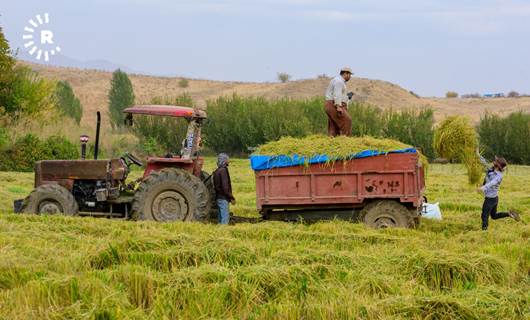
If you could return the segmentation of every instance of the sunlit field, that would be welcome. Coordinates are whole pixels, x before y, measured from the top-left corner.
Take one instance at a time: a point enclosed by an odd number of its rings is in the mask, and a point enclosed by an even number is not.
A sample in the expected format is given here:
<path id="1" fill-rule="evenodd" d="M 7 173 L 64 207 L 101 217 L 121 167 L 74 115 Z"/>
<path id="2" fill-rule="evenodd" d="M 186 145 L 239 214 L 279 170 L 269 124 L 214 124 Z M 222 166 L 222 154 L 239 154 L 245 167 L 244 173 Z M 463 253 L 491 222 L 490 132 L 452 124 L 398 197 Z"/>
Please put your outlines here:
<path id="1" fill-rule="evenodd" d="M 20 215 L 12 213 L 12 200 L 26 196 L 33 188 L 33 173 L 0 173 L 0 319 L 227 319 L 471 319 L 530 319 L 530 167 L 510 166 L 501 187 L 500 210 L 515 208 L 522 212 L 523 223 L 508 219 L 490 221 L 489 232 L 480 230 L 480 212 L 482 197 L 468 184 L 463 167 L 456 165 L 433 165 L 427 172 L 427 196 L 430 202 L 440 202 L 444 221 L 422 221 L 418 229 L 371 230 L 360 224 L 338 221 L 307 224 L 272 222 L 226 226 L 198 223 L 172 223 L 134 222 L 102 218 Z M 254 179 L 248 160 L 234 159 L 230 168 L 237 204 L 231 209 L 236 216 L 256 217 Z M 205 170 L 212 172 L 216 159 L 208 158 Z M 141 176 L 141 171 L 134 171 L 131 178 Z"/>

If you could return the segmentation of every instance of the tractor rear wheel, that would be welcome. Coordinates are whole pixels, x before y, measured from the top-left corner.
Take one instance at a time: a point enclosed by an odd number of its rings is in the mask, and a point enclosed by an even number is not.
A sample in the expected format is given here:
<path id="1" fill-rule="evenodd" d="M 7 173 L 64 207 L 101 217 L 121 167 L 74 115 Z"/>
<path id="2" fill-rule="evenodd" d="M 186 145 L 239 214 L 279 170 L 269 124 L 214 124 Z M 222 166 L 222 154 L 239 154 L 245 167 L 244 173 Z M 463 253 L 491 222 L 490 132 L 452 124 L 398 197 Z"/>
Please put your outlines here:
<path id="1" fill-rule="evenodd" d="M 158 171 L 154 171 L 145 179 L 140 184 L 134 195 L 134 200 L 132 206 L 132 215 L 133 219 L 142 220 L 152 220 L 161 222 L 180 221 L 200 221 L 207 218 L 210 208 L 210 201 L 208 190 L 203 182 L 198 178 L 186 171 L 172 168 L 168 168 Z"/>
<path id="2" fill-rule="evenodd" d="M 78 204 L 72 194 L 65 188 L 56 184 L 45 184 L 47 185 L 42 185 L 34 189 L 24 201 L 22 207 L 22 212 L 26 213 L 41 214 L 53 214 L 74 215 L 78 213 Z"/>
<path id="3" fill-rule="evenodd" d="M 210 206 L 209 219 L 212 221 L 217 221 L 218 214 L 218 210 L 216 200 L 216 193 L 213 179 L 213 175 L 211 175 L 204 171 L 201 171 L 200 178 L 203 183 L 204 183 L 208 190 L 210 199 Z"/>
<path id="4" fill-rule="evenodd" d="M 363 222 L 367 225 L 374 228 L 390 228 L 395 227 L 410 228 L 414 226 L 413 218 L 408 209 L 397 201 L 389 200 L 378 200 L 368 204 L 365 208 L 363 208 L 360 215 Z"/>

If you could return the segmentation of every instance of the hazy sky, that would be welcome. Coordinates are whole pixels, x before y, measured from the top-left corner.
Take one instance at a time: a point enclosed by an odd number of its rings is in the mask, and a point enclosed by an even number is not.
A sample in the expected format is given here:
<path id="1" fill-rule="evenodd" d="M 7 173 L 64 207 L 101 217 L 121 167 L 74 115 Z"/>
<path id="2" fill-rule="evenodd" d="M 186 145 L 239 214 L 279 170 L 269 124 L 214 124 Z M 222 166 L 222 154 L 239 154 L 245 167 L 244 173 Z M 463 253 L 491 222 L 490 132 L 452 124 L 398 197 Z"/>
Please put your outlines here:
<path id="1" fill-rule="evenodd" d="M 511 90 L 530 93 L 530 1 L 501 0 L 354 0 L 350 1 L 328 0 L 172 0 L 96 0 L 92 1 L 54 0 L 0 0 L 0 23 L 12 47 L 24 49 L 24 26 L 37 14 L 49 13 L 51 30 L 64 55 L 79 60 L 105 59 L 149 74 L 167 74 L 210 79 L 252 81 L 275 81 L 277 72 L 287 72 L 297 79 L 314 77 L 319 74 L 335 74 L 342 65 L 352 66 L 357 76 L 390 81 L 423 95 L 443 95 L 448 89 L 462 93 L 477 92 L 505 92 Z"/>

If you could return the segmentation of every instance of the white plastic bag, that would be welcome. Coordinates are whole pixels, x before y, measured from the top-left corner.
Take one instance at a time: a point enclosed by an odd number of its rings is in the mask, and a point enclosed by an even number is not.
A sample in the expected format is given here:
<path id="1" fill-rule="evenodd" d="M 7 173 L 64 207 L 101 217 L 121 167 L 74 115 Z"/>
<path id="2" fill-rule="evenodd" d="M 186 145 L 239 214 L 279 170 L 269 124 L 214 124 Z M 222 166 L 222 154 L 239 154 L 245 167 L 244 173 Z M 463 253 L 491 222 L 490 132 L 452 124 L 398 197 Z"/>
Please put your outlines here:
<path id="1" fill-rule="evenodd" d="M 442 218 L 441 211 L 439 207 L 439 203 L 432 204 L 428 203 L 423 203 L 421 216 L 424 218 L 436 220 L 442 220 Z"/>

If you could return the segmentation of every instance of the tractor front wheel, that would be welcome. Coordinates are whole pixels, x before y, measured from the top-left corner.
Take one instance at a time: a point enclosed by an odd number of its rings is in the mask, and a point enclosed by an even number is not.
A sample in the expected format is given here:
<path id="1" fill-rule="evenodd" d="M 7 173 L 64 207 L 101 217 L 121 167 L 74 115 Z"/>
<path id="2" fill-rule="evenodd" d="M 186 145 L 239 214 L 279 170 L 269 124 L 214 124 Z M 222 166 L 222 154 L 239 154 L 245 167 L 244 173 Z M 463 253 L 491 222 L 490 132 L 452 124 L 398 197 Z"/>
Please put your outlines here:
<path id="1" fill-rule="evenodd" d="M 207 217 L 210 207 L 210 199 L 208 190 L 201 180 L 188 172 L 180 169 L 167 168 L 159 171 L 154 171 L 145 179 L 140 184 L 135 193 L 134 200 L 132 206 L 132 215 L 134 219 L 141 220 L 152 220 L 161 222 L 182 221 L 199 221 L 203 220 Z"/>
<path id="2" fill-rule="evenodd" d="M 367 225 L 374 228 L 391 228 L 393 227 L 410 228 L 414 227 L 414 220 L 408 209 L 397 201 L 389 200 L 378 200 L 368 204 L 365 208 L 362 209 L 361 214 L 362 221 Z"/>
<path id="3" fill-rule="evenodd" d="M 42 185 L 34 189 L 24 201 L 22 207 L 22 212 L 26 213 L 41 214 L 55 214 L 74 215 L 78 213 L 78 205 L 73 196 L 66 188 L 56 184 L 45 184 L 47 185 Z"/>

